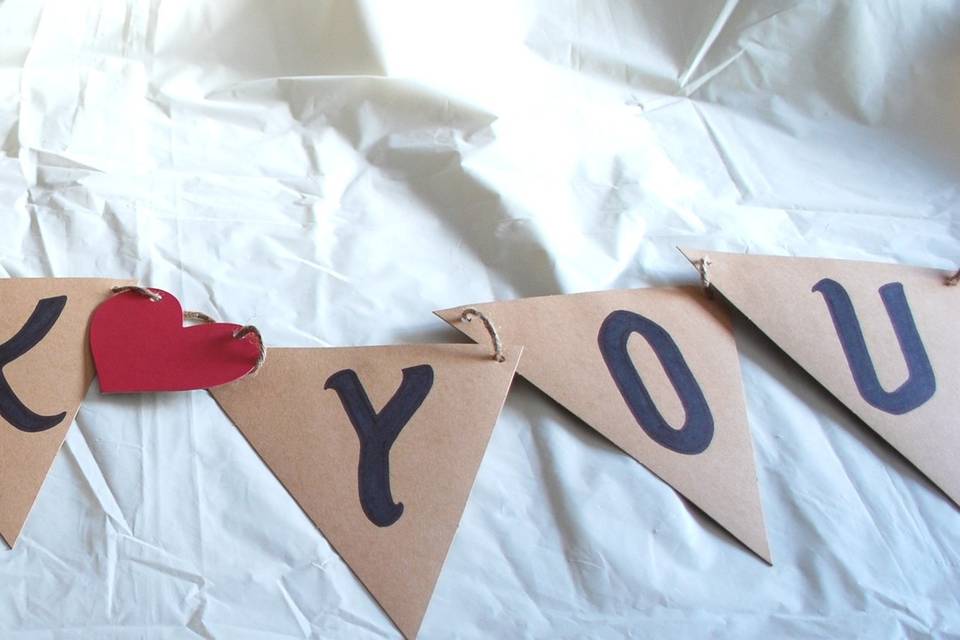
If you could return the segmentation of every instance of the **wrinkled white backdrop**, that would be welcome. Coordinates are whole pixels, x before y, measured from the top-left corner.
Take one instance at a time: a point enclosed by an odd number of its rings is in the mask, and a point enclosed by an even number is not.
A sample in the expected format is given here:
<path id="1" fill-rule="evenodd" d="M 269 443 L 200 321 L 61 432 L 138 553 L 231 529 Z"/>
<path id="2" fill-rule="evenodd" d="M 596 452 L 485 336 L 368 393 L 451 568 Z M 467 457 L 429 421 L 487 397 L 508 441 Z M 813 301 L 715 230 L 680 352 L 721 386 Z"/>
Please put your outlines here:
<path id="1" fill-rule="evenodd" d="M 696 281 L 675 244 L 748 252 L 887 260 L 948 269 L 960 262 L 960 3 L 949 0 L 567 0 L 460 2 L 181 0 L 126 2 L 0 0 L 0 275 L 129 277 L 176 292 L 186 307 L 260 327 L 271 345 L 312 346 L 460 340 L 430 313 L 455 304 L 546 294 Z M 738 317 L 736 328 L 774 565 L 769 568 L 653 476 L 523 381 L 516 382 L 494 435 L 422 629 L 422 638 L 960 637 L 960 510 Z M 0 551 L 0 636 L 35 637 L 395 638 L 398 632 L 205 392 L 103 399 L 94 384 L 14 551 Z"/>

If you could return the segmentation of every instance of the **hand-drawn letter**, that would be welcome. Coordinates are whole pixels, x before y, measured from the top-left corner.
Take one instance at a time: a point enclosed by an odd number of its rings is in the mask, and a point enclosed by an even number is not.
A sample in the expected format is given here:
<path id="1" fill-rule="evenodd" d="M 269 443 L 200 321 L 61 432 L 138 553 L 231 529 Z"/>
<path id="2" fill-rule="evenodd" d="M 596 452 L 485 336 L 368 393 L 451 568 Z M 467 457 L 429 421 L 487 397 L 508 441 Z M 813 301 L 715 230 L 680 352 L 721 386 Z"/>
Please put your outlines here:
<path id="1" fill-rule="evenodd" d="M 328 377 L 324 389 L 335 389 L 359 439 L 360 449 L 358 469 L 358 481 L 360 502 L 364 512 L 370 521 L 381 527 L 390 526 L 398 520 L 403 512 L 403 503 L 394 503 L 390 488 L 389 461 L 390 449 L 402 430 L 419 408 L 432 388 L 434 377 L 433 368 L 427 364 L 403 369 L 401 384 L 393 396 L 380 412 L 376 413 L 355 371 L 346 368 Z"/>
<path id="2" fill-rule="evenodd" d="M 887 392 L 882 388 L 864 338 L 860 324 L 850 298 L 843 286 L 831 279 L 826 278 L 819 281 L 811 290 L 822 294 L 829 310 L 857 387 L 864 400 L 876 408 L 895 415 L 902 415 L 922 405 L 933 396 L 936 390 L 935 376 L 905 296 L 903 285 L 898 282 L 889 283 L 880 287 L 879 292 L 894 330 L 907 366 L 908 376 L 905 382 L 892 392 Z"/>
<path id="3" fill-rule="evenodd" d="M 32 411 L 22 403 L 8 383 L 3 373 L 3 368 L 29 351 L 43 339 L 56 323 L 67 302 L 66 295 L 51 298 L 41 299 L 24 325 L 15 335 L 0 346 L 0 416 L 14 427 L 25 432 L 41 432 L 57 426 L 67 416 L 66 412 L 49 416 L 40 415 Z"/>
<path id="4" fill-rule="evenodd" d="M 601 327 L 598 338 L 599 347 L 605 362 L 623 397 L 641 428 L 660 445 L 682 454 L 700 454 L 710 445 L 714 431 L 713 417 L 700 387 L 670 334 L 658 324 L 638 314 L 624 310 L 617 310 L 608 315 Z M 627 351 L 628 338 L 635 332 L 640 334 L 655 352 L 685 411 L 685 422 L 680 429 L 672 428 L 662 416 L 642 381 Z"/>

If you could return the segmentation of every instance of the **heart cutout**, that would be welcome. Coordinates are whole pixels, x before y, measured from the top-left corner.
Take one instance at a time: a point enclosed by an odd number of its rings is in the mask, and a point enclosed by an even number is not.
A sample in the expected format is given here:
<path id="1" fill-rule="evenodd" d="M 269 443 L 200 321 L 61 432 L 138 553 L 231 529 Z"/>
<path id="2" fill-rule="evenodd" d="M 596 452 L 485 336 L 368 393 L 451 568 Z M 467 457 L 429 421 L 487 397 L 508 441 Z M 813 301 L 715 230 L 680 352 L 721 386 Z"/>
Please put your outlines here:
<path id="1" fill-rule="evenodd" d="M 250 373 L 257 364 L 260 347 L 255 336 L 234 337 L 241 325 L 226 323 L 212 323 L 189 326 L 183 326 L 183 309 L 175 296 L 163 290 L 149 289 L 161 297 L 157 301 L 134 291 L 120 292 L 99 305 L 92 315 L 89 340 L 102 393 L 126 393 L 204 389 L 229 383 Z"/>

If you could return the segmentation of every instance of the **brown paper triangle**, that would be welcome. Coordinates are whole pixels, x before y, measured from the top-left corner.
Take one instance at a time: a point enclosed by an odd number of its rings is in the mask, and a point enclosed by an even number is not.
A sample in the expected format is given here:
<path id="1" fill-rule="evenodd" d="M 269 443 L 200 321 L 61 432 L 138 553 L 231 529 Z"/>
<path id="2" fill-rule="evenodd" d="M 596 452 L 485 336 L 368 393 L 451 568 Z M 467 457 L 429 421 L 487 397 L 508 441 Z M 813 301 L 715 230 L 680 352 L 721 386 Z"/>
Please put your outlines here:
<path id="1" fill-rule="evenodd" d="M 767 562 L 771 561 L 758 489 L 752 444 L 748 427 L 737 352 L 728 315 L 696 289 L 658 288 L 550 296 L 474 305 L 494 322 L 506 342 L 524 345 L 524 355 L 517 372 L 663 479 Z M 622 395 L 597 344 L 601 326 L 612 313 L 620 310 L 639 314 L 662 326 L 671 336 L 697 381 L 713 416 L 714 434 L 706 449 L 696 454 L 678 453 L 659 444 L 642 429 Z M 658 358 L 644 339 L 634 334 L 627 345 L 630 360 L 669 425 L 684 425 L 685 411 Z M 435 313 L 476 341 L 484 340 L 483 329 L 478 324 L 459 321 L 464 306 Z"/>
<path id="2" fill-rule="evenodd" d="M 26 419 L 13 407 L 0 417 L 0 534 L 11 548 L 15 544 L 47 474 L 94 376 L 94 370 L 87 343 L 88 320 L 94 308 L 110 295 L 110 287 L 121 282 L 114 280 L 87 278 L 16 278 L 0 280 L 0 341 L 10 354 L 19 350 L 12 339 L 19 334 L 28 346 L 32 342 L 27 335 L 43 324 L 42 316 L 55 321 L 44 336 L 23 354 L 3 366 L 2 373 L 13 394 L 0 392 L 0 402 L 22 403 L 28 411 L 46 417 L 50 421 Z M 46 427 L 61 415 L 55 426 Z M 37 431 L 26 431 L 21 428 L 44 429 Z M 21 333 L 27 323 L 32 327 Z M 50 301 L 38 307 L 40 300 Z M 28 323 L 32 316 L 37 322 Z"/>
<path id="3" fill-rule="evenodd" d="M 348 348 L 270 348 L 263 368 L 254 376 L 210 391 L 213 397 L 406 637 L 416 636 L 515 371 L 521 349 L 508 347 L 506 362 L 494 362 L 489 348 L 476 345 L 410 345 Z M 389 477 L 392 499 L 404 505 L 402 515 L 390 526 L 376 526 L 366 514 L 358 491 L 359 438 L 335 389 L 324 389 L 330 376 L 345 369 L 353 370 L 369 397 L 371 408 L 380 413 L 401 385 L 402 370 L 422 365 L 432 367 L 433 386 L 395 441 L 389 455 Z"/>
<path id="4" fill-rule="evenodd" d="M 686 249 L 681 250 L 693 262 L 709 255 L 708 277 L 713 286 L 821 384 L 924 473 L 954 501 L 960 505 L 960 442 L 957 417 L 960 413 L 960 345 L 956 337 L 957 319 L 960 315 L 960 288 L 945 286 L 943 271 L 899 265 L 842 260 L 745 255 Z M 888 292 L 906 301 L 913 326 L 911 333 L 920 339 L 933 377 L 932 396 L 923 395 L 923 359 L 919 362 L 912 389 L 921 394 L 900 407 L 895 405 L 904 398 L 879 398 L 885 393 L 892 393 L 909 379 L 906 358 L 880 293 L 881 287 L 895 283 L 902 284 L 902 298 L 893 291 Z M 836 283 L 848 294 L 870 359 L 883 392 L 861 391 L 846 354 L 862 354 L 849 339 L 845 350 L 827 301 L 828 288 L 817 284 L 827 279 Z"/>

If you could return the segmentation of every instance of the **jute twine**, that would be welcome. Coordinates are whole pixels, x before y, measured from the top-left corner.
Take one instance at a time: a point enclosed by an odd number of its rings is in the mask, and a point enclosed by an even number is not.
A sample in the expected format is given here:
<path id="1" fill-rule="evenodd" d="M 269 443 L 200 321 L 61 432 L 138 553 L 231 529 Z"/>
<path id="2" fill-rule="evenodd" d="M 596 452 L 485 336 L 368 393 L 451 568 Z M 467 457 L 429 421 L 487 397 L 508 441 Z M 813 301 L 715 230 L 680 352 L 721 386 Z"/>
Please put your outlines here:
<path id="1" fill-rule="evenodd" d="M 157 302 L 163 298 L 160 294 L 143 287 L 137 286 L 115 286 L 110 289 L 115 294 L 123 293 L 130 291 L 135 292 L 150 299 L 153 302 Z"/>
<path id="2" fill-rule="evenodd" d="M 712 297 L 711 281 L 709 275 L 708 268 L 712 263 L 708 255 L 704 255 L 703 257 L 693 262 L 694 267 L 698 270 L 700 277 L 702 286 L 708 297 Z"/>
<path id="3" fill-rule="evenodd" d="M 504 362 L 505 358 L 501 339 L 497 330 L 493 324 L 487 316 L 475 308 L 468 308 L 463 310 L 460 317 L 461 321 L 471 322 L 475 317 L 481 320 L 490 335 L 493 345 L 494 352 L 492 358 L 498 362 Z"/>

